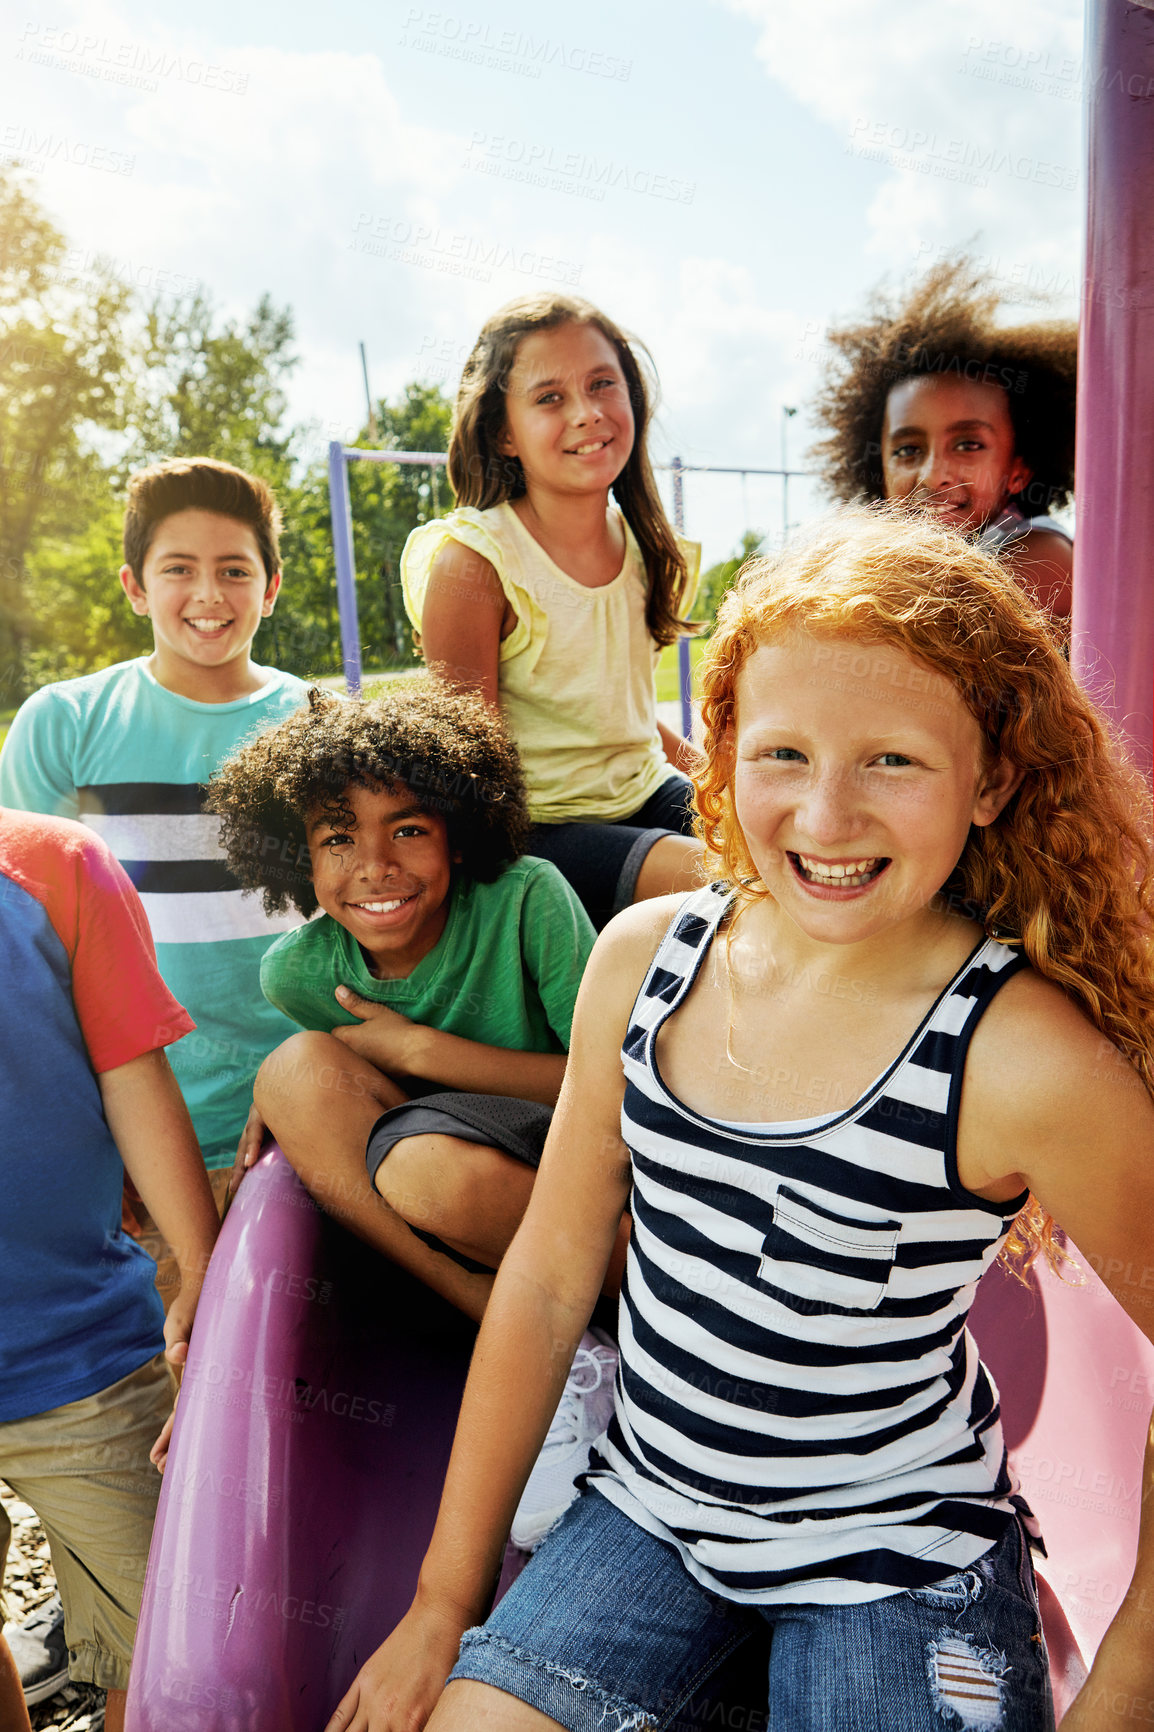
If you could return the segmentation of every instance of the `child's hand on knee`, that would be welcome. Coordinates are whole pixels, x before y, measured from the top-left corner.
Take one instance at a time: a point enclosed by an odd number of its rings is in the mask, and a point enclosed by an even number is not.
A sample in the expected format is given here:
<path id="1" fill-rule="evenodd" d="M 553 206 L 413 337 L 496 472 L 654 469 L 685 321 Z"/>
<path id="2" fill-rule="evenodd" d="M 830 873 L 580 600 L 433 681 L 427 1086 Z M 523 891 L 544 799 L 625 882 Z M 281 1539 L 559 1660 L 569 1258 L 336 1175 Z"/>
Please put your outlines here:
<path id="1" fill-rule="evenodd" d="M 260 1156 L 268 1129 L 254 1102 L 251 1107 L 239 1141 L 233 1169 L 229 1179 L 227 1195 L 227 1202 L 231 1202 L 245 1173 Z"/>
<path id="2" fill-rule="evenodd" d="M 461 1636 L 471 1620 L 449 1612 L 419 1609 L 416 1602 L 387 1639 L 366 1662 L 326 1726 L 325 1732 L 415 1732 L 424 1727 L 444 1688 L 448 1675 L 457 1660 Z"/>
<path id="3" fill-rule="evenodd" d="M 349 987 L 342 985 L 336 988 L 336 995 L 342 1008 L 361 1019 L 358 1024 L 337 1026 L 332 1031 L 333 1035 L 351 1050 L 387 1074 L 416 1075 L 413 1046 L 418 1026 L 408 1018 L 386 1006 L 366 999 Z"/>

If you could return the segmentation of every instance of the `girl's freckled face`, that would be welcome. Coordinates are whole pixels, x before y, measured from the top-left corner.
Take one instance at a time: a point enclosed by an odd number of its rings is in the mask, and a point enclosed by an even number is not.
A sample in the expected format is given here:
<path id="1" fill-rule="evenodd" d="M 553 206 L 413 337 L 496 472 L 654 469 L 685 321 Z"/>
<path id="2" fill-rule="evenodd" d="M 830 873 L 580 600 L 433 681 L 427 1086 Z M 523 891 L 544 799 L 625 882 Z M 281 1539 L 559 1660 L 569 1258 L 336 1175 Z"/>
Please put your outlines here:
<path id="1" fill-rule="evenodd" d="M 812 939 L 843 944 L 867 939 L 904 922 L 939 919 L 928 907 L 962 854 L 972 823 L 988 824 L 1000 809 L 983 791 L 983 756 L 978 725 L 950 681 L 893 646 L 797 633 L 756 648 L 737 677 L 733 788 L 736 813 L 758 873 L 776 902 Z"/>

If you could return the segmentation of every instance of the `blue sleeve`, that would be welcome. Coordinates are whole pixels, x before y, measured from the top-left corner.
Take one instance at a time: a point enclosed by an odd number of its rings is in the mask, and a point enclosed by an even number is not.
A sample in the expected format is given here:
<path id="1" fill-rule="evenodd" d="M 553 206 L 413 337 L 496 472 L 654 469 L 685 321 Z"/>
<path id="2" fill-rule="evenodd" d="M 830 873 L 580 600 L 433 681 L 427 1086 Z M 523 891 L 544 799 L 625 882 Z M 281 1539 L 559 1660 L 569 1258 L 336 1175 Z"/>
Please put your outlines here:
<path id="1" fill-rule="evenodd" d="M 29 698 L 18 711 L 0 753 L 0 803 L 15 809 L 75 819 L 79 813 L 74 764 L 79 721 L 75 706 L 59 687 L 46 687 Z"/>
<path id="2" fill-rule="evenodd" d="M 566 1052 L 570 1044 L 572 1019 L 578 988 L 597 934 L 573 889 L 550 862 L 542 860 L 526 885 L 521 910 L 521 946 L 524 969 L 534 982 L 549 1023 Z"/>

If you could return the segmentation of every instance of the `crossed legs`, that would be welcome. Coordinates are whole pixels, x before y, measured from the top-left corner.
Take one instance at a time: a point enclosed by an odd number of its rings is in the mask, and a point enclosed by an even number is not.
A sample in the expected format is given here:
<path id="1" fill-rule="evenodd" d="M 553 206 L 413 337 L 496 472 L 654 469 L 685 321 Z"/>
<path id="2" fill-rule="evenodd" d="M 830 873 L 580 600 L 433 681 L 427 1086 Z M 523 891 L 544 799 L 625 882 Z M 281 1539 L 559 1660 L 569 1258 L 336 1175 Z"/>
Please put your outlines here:
<path id="1" fill-rule="evenodd" d="M 305 1032 L 293 1036 L 264 1060 L 253 1091 L 258 1111 L 312 1197 L 334 1218 L 478 1322 L 482 1316 L 494 1276 L 467 1270 L 409 1229 L 431 1234 L 462 1255 L 496 1269 L 526 1209 L 535 1175 L 532 1168 L 488 1145 L 445 1134 L 418 1134 L 398 1140 L 378 1170 L 375 1190 L 368 1177 L 364 1154 L 371 1128 L 382 1113 L 408 1098 L 393 1081 L 327 1033 Z M 624 1224 L 607 1281 L 607 1291 L 617 1292 L 628 1227 Z"/>

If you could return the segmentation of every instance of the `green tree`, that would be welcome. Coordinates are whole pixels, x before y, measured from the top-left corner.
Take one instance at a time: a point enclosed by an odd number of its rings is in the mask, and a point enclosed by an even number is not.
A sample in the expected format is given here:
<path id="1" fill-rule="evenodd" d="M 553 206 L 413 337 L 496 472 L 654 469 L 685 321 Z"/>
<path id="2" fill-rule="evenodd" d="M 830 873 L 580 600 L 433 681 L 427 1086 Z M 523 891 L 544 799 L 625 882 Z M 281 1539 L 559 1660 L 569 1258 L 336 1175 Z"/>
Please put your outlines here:
<path id="1" fill-rule="evenodd" d="M 735 556 L 709 567 L 702 575 L 693 611 L 695 618 L 709 620 L 711 628 L 721 601 L 743 563 L 759 551 L 764 539 L 762 532 L 747 530 L 742 537 L 739 551 Z"/>
<path id="2" fill-rule="evenodd" d="M 80 283 L 67 277 L 64 238 L 15 174 L 0 174 L 0 702 L 2 709 L 47 680 L 73 676 L 148 650 L 151 632 L 127 607 L 117 586 L 124 486 L 132 469 L 173 456 L 213 456 L 262 475 L 277 491 L 284 518 L 282 551 L 286 582 L 281 602 L 256 639 L 257 657 L 305 675 L 340 672 L 341 660 L 326 462 L 306 458 L 311 430 L 286 426 L 286 382 L 295 363 L 292 313 L 264 296 L 246 319 L 222 319 L 207 294 L 142 304 L 99 263 Z M 412 665 L 413 647 L 398 580 L 400 552 L 411 529 L 453 505 L 443 469 L 357 463 L 350 465 L 363 660 L 368 667 Z M 419 451 L 445 451 L 452 411 L 438 389 L 415 384 L 377 408 L 375 445 Z"/>
<path id="3" fill-rule="evenodd" d="M 30 611 L 38 628 L 24 651 L 25 678 L 30 688 L 147 652 L 152 641 L 148 624 L 131 613 L 115 579 L 122 557 L 120 539 L 126 479 L 135 468 L 173 456 L 211 456 L 262 475 L 281 493 L 290 487 L 292 434 L 282 428 L 286 405 L 283 381 L 294 364 L 292 315 L 263 298 L 247 321 L 220 323 L 210 299 L 197 295 L 140 309 L 122 306 L 123 345 L 131 355 L 121 382 L 124 435 L 102 458 L 89 455 L 90 482 L 80 509 L 57 533 L 41 533 L 28 561 Z"/>
<path id="4" fill-rule="evenodd" d="M 33 198 L 19 170 L 0 170 L 0 705 L 16 702 L 29 687 L 34 657 L 54 644 L 57 624 L 41 604 L 39 553 L 46 548 L 62 549 L 99 516 L 107 485 L 99 441 L 125 426 L 130 396 L 130 364 L 124 335 L 130 292 L 99 264 L 79 282 L 67 271 L 65 238 Z"/>
<path id="5" fill-rule="evenodd" d="M 145 312 L 134 406 L 134 434 L 125 457 L 129 468 L 173 457 L 210 456 L 261 475 L 274 486 L 289 481 L 293 435 L 283 427 L 287 406 L 284 383 L 298 361 L 292 351 L 294 332 L 292 314 L 264 295 L 246 321 L 230 320 L 217 329 L 217 311 L 210 297 L 199 293 L 172 301 L 155 300 Z"/>
<path id="6" fill-rule="evenodd" d="M 400 554 L 410 531 L 420 523 L 451 508 L 453 498 L 443 468 L 352 461 L 348 463 L 362 663 L 367 668 L 413 666 L 414 652 L 411 629 L 404 610 L 399 577 Z M 270 660 L 304 675 L 338 673 L 342 666 L 326 462 L 316 462 L 281 495 L 286 527 L 282 539 L 285 579 L 282 601 L 256 640 Z M 410 383 L 394 403 L 382 399 L 376 406 L 376 439 L 363 428 L 352 443 L 360 448 L 439 452 L 447 449 L 452 407 L 436 387 Z"/>
<path id="7" fill-rule="evenodd" d="M 365 665 L 393 666 L 412 665 L 414 645 L 400 586 L 400 554 L 412 528 L 453 508 L 454 498 L 443 466 L 385 465 L 356 462 L 351 464 L 350 486 L 354 523 L 354 551 L 359 575 L 358 600 Z M 446 452 L 451 424 L 451 406 L 438 387 L 409 383 L 394 404 L 382 399 L 377 406 L 378 444 L 380 448 L 410 451 Z M 364 434 L 355 443 L 368 445 Z"/>

